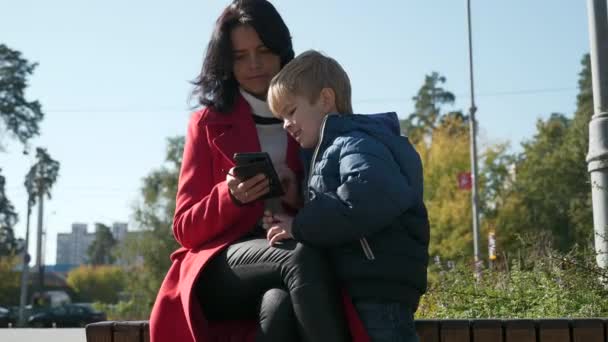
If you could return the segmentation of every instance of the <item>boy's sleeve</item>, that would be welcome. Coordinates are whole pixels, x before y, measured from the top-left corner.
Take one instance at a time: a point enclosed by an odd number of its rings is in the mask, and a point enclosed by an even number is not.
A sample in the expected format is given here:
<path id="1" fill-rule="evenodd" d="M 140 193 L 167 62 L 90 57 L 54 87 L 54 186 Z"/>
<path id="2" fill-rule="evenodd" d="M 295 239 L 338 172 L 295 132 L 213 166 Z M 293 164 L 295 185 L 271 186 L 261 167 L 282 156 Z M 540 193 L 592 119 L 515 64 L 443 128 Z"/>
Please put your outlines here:
<path id="1" fill-rule="evenodd" d="M 357 240 L 362 237 L 370 236 L 389 225 L 395 218 L 422 200 L 422 194 L 415 190 L 419 188 L 410 184 L 409 177 L 403 174 L 386 146 L 372 139 L 358 138 L 348 142 L 341 150 L 339 161 L 340 185 L 335 192 L 318 193 L 299 212 L 294 219 L 292 231 L 295 240 L 319 246 L 334 246 Z M 417 153 L 412 163 L 421 163 Z"/>

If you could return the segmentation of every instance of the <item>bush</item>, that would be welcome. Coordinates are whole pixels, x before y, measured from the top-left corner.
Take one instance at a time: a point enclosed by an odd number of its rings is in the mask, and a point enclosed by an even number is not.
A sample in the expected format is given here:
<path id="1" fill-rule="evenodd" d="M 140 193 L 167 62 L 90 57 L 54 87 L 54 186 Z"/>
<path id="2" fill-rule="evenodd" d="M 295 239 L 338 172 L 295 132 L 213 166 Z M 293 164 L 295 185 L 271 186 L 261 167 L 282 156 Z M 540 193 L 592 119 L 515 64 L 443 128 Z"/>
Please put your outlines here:
<path id="1" fill-rule="evenodd" d="M 119 294 L 125 289 L 125 276 L 124 272 L 120 267 L 114 266 L 81 266 L 68 273 L 67 282 L 77 295 L 81 301 L 98 301 L 106 303 L 116 303 L 119 299 Z"/>
<path id="2" fill-rule="evenodd" d="M 106 313 L 108 320 L 147 320 L 149 317 L 149 313 L 150 311 L 148 306 L 143 306 L 136 300 L 131 299 L 129 300 L 122 300 L 115 304 L 108 304 L 99 302 L 95 302 L 93 305 L 95 309 Z"/>
<path id="3" fill-rule="evenodd" d="M 561 256 L 551 252 L 542 257 L 517 260 L 510 263 L 504 262 L 495 269 L 485 269 L 480 280 L 476 281 L 472 267 L 460 264 L 448 269 L 436 264 L 430 268 L 429 289 L 422 299 L 417 314 L 417 318 L 439 319 L 508 318 L 547 318 L 570 317 L 608 317 L 608 273 L 598 268 L 595 263 L 595 256 L 590 253 L 584 254 L 573 252 Z"/>
<path id="4" fill-rule="evenodd" d="M 19 302 L 21 272 L 14 271 L 19 262 L 18 257 L 10 257 L 4 256 L 0 258 L 0 306 L 6 306 L 17 305 Z"/>

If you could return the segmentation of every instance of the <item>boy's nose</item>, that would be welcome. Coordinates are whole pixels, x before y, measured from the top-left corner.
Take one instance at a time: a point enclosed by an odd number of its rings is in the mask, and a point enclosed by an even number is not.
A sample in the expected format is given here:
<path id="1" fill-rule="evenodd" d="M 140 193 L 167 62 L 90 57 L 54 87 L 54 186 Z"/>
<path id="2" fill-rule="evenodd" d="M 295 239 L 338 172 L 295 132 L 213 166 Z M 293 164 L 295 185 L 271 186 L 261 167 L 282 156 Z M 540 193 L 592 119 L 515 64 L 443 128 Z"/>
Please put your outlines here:
<path id="1" fill-rule="evenodd" d="M 283 124 L 284 131 L 285 130 L 289 132 L 291 127 L 292 127 L 292 124 L 290 120 L 288 120 L 284 119 Z"/>

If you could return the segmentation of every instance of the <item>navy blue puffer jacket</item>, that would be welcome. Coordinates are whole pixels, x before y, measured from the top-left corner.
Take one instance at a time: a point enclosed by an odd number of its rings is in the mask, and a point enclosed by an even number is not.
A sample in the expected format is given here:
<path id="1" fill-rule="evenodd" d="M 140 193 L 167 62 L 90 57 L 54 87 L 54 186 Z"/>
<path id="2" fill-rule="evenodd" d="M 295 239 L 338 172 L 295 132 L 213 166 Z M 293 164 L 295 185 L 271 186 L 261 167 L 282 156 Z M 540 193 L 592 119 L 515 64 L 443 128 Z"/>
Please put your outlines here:
<path id="1" fill-rule="evenodd" d="M 307 202 L 294 219 L 293 235 L 296 240 L 316 246 L 327 248 L 339 276 L 354 298 L 371 298 L 403 301 L 415 308 L 427 285 L 427 275 L 429 232 L 427 212 L 423 202 L 423 177 L 420 157 L 406 137 L 400 136 L 399 123 L 396 113 L 369 115 L 328 115 L 323 122 L 319 142 L 308 162 Z"/>

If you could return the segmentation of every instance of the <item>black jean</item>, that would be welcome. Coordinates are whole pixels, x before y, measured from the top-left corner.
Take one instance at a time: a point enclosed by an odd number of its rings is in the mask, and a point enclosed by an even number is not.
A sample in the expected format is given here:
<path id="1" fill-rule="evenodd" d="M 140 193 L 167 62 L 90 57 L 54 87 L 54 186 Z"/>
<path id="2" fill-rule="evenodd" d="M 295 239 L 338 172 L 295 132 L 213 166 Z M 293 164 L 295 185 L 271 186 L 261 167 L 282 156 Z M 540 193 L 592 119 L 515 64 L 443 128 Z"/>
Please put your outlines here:
<path id="1" fill-rule="evenodd" d="M 415 327 L 413 310 L 407 305 L 403 303 L 370 299 L 355 300 L 354 304 L 359 316 L 367 331 L 372 341 L 377 342 L 419 342 Z"/>
<path id="2" fill-rule="evenodd" d="M 266 239 L 254 236 L 243 239 L 231 245 L 212 259 L 203 271 L 196 285 L 196 291 L 204 313 L 211 320 L 242 319 L 258 318 L 260 323 L 258 334 L 258 341 L 346 341 L 350 338 L 341 306 L 336 284 L 329 264 L 322 252 L 314 248 L 289 240 L 274 247 L 270 246 Z M 286 291 L 290 296 L 283 296 L 280 291 L 267 291 L 274 289 Z"/>

